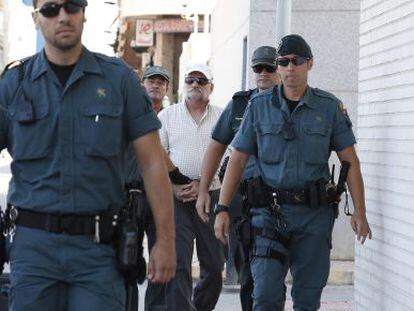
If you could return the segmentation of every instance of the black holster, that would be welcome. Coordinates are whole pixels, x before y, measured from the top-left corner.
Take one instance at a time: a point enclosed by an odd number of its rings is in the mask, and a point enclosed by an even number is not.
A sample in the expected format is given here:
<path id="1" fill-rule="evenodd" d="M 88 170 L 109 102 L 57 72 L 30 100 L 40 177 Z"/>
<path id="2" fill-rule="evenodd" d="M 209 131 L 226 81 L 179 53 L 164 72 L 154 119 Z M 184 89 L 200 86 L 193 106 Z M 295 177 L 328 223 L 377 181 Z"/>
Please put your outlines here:
<path id="1" fill-rule="evenodd" d="M 2 274 L 4 266 L 4 264 L 8 261 L 6 249 L 6 242 L 4 234 L 6 231 L 6 226 L 5 215 L 2 210 L 0 205 L 0 275 Z"/>
<path id="2" fill-rule="evenodd" d="M 127 196 L 127 203 L 122 212 L 121 216 L 121 220 L 119 228 L 119 237 L 117 245 L 118 262 L 118 266 L 125 279 L 126 283 L 132 284 L 137 282 L 141 285 L 144 281 L 146 276 L 146 263 L 143 254 L 143 243 L 145 219 L 145 214 L 143 211 L 143 202 L 142 198 L 143 194 L 139 191 L 129 190 Z"/>

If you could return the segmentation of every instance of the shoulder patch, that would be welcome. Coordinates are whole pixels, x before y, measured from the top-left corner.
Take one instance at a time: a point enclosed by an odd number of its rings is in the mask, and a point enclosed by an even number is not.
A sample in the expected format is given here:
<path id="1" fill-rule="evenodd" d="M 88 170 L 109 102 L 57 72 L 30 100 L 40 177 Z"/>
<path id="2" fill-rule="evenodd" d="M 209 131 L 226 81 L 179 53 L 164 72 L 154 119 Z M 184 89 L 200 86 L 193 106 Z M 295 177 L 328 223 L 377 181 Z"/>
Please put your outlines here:
<path id="1" fill-rule="evenodd" d="M 349 116 L 346 108 L 342 101 L 339 101 L 338 105 L 339 109 L 342 113 L 344 116 L 346 122 L 349 127 L 352 127 L 352 122 Z"/>

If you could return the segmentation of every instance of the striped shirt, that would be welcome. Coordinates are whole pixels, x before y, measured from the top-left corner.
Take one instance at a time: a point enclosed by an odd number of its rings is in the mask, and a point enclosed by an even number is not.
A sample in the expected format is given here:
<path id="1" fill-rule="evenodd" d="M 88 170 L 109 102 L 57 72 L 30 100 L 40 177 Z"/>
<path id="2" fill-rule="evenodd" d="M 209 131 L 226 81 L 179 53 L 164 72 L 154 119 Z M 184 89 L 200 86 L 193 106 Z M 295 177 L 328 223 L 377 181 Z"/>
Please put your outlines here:
<path id="1" fill-rule="evenodd" d="M 220 116 L 222 109 L 216 106 L 208 104 L 205 112 L 199 123 L 195 121 L 184 103 L 180 103 L 168 107 L 161 111 L 158 115 L 163 127 L 159 130 L 161 143 L 166 150 L 171 160 L 180 170 L 184 174 L 193 179 L 200 179 L 202 162 L 203 157 L 210 142 L 212 130 Z M 220 182 L 216 173 L 211 185 L 210 190 L 215 190 L 220 188 Z"/>

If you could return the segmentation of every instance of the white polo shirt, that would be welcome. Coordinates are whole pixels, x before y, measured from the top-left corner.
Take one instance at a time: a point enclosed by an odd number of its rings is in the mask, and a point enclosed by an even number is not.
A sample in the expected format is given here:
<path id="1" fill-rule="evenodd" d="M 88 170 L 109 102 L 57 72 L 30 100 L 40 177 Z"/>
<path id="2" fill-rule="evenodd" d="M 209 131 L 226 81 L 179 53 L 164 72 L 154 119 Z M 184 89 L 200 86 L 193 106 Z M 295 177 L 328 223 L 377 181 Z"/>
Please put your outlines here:
<path id="1" fill-rule="evenodd" d="M 203 157 L 210 142 L 212 130 L 221 114 L 223 108 L 208 104 L 205 112 L 198 125 L 191 115 L 185 103 L 178 103 L 162 110 L 158 115 L 163 127 L 159 131 L 162 146 L 165 148 L 171 160 L 180 170 L 184 174 L 192 179 L 200 179 L 202 162 Z M 217 173 L 217 171 L 211 185 L 210 190 L 215 190 L 220 188 L 220 184 Z"/>

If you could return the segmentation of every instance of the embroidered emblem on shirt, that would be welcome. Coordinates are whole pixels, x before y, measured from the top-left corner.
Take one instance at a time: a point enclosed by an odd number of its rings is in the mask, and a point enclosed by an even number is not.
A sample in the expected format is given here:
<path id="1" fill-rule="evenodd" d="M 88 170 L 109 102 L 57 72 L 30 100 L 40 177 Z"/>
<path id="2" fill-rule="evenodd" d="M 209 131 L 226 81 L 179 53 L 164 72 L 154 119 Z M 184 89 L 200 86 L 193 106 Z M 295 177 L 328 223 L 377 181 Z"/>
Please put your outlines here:
<path id="1" fill-rule="evenodd" d="M 100 98 L 105 98 L 106 96 L 106 90 L 103 88 L 98 88 L 97 91 L 97 96 Z"/>

